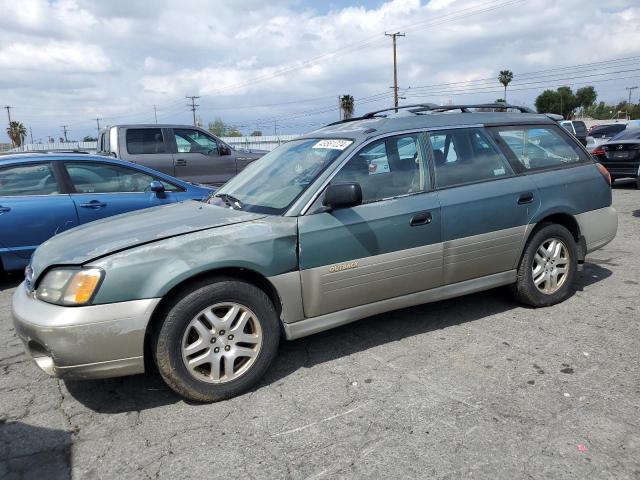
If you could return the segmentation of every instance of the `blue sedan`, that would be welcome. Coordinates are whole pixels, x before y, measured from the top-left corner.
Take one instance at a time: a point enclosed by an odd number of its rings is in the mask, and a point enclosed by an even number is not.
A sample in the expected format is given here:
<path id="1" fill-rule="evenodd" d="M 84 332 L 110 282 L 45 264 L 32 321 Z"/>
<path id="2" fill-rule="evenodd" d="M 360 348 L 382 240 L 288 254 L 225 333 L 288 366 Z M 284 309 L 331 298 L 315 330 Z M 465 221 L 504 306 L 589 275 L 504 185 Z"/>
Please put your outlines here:
<path id="1" fill-rule="evenodd" d="M 142 166 L 108 157 L 80 154 L 33 154 L 0 156 L 0 272 L 21 269 L 27 265 L 34 250 L 43 242 L 58 233 L 88 222 L 130 211 L 191 199 L 200 200 L 212 193 L 212 189 L 191 184 Z"/>

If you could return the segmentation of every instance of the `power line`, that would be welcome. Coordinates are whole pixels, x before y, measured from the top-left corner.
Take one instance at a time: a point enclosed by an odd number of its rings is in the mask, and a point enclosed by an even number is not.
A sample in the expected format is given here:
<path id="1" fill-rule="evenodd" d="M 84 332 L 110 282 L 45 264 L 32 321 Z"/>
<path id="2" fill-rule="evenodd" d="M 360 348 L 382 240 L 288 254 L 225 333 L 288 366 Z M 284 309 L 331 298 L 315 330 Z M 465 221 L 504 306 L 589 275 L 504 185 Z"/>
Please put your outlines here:
<path id="1" fill-rule="evenodd" d="M 193 125 L 197 127 L 196 118 L 196 111 L 198 106 L 199 108 L 199 105 L 195 103 L 195 100 L 201 98 L 198 96 L 186 96 L 186 98 L 191 100 L 191 105 L 187 105 L 191 110 L 193 114 Z"/>

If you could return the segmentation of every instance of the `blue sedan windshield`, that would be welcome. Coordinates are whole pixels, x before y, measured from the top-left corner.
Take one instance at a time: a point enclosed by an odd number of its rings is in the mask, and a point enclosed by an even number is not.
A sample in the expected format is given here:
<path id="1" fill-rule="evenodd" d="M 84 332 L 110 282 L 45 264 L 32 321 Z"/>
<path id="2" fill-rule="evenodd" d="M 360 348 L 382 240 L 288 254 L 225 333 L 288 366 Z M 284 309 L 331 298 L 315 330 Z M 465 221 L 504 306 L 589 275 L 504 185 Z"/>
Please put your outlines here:
<path id="1" fill-rule="evenodd" d="M 209 203 L 223 206 L 228 205 L 234 208 L 262 213 L 275 214 L 282 214 L 319 174 L 339 156 L 352 142 L 351 140 L 335 139 L 302 139 L 288 142 L 259 159 L 231 180 L 209 199 Z"/>

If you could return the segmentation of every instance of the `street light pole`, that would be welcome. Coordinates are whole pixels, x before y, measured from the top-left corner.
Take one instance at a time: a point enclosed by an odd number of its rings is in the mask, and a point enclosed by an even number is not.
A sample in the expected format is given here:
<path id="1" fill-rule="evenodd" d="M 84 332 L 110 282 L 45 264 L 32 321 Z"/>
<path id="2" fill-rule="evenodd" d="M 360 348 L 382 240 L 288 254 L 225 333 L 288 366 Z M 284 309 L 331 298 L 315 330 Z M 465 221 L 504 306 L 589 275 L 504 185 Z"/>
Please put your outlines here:
<path id="1" fill-rule="evenodd" d="M 628 92 L 627 112 L 627 120 L 631 120 L 629 111 L 629 107 L 631 103 L 631 99 L 632 91 L 639 88 L 637 87 L 639 86 L 634 86 L 632 87 L 626 87 L 626 89 Z"/>

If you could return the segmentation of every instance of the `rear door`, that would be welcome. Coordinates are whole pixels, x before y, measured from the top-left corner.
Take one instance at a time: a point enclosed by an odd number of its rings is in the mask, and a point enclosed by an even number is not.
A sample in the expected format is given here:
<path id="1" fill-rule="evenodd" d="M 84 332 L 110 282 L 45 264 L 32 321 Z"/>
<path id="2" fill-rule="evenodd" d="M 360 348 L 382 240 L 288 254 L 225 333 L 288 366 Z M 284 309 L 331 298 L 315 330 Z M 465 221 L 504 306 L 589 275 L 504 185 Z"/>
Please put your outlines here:
<path id="1" fill-rule="evenodd" d="M 168 135 L 170 135 L 170 129 L 154 128 L 119 128 L 120 142 L 120 158 L 129 161 L 140 164 L 169 175 L 175 176 L 174 158 L 169 145 Z"/>
<path id="2" fill-rule="evenodd" d="M 163 181 L 166 189 L 164 196 L 160 196 L 150 190 L 149 186 L 152 181 L 157 180 L 152 175 L 119 165 L 104 162 L 82 161 L 70 161 L 65 161 L 65 167 L 73 188 L 71 197 L 75 206 L 80 224 L 115 215 L 135 210 L 152 207 L 177 201 L 176 193 L 182 189 Z"/>
<path id="3" fill-rule="evenodd" d="M 348 161 L 331 181 L 331 184 L 358 182 L 363 190 L 363 205 L 327 212 L 308 214 L 299 218 L 299 256 L 305 316 L 311 317 L 429 289 L 442 284 L 442 249 L 440 241 L 440 210 L 437 192 L 431 192 L 428 171 L 425 167 L 423 134 L 404 134 L 375 141 L 365 146 Z M 312 209 L 321 205 L 322 194 Z"/>
<path id="4" fill-rule="evenodd" d="M 16 263 L 26 263 L 37 246 L 56 234 L 76 226 L 78 222 L 73 202 L 68 194 L 63 193 L 62 185 L 52 164 L 48 162 L 41 163 L 25 163 L 0 167 L 0 253 L 4 252 L 5 267 L 10 269 L 12 261 L 11 256 L 5 256 L 9 252 L 17 257 L 13 259 Z"/>
<path id="5" fill-rule="evenodd" d="M 442 211 L 442 231 L 444 266 L 444 284 L 450 284 L 484 276 L 506 272 L 515 268 L 522 247 L 527 226 L 541 202 L 535 184 L 527 176 L 518 176 L 489 133 L 482 128 L 456 128 L 429 132 L 434 162 L 434 176 Z"/>
<path id="6" fill-rule="evenodd" d="M 197 129 L 181 128 L 173 128 L 172 133 L 172 149 L 175 160 L 175 176 L 191 182 L 215 185 L 223 185 L 237 173 L 236 159 L 228 148 L 212 136 L 208 135 Z"/>

